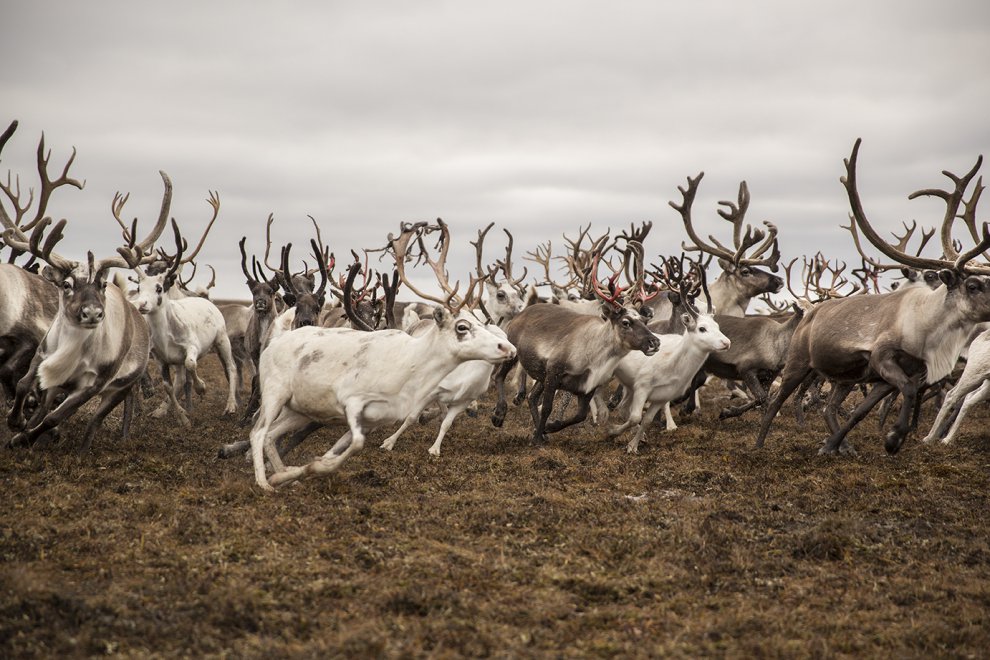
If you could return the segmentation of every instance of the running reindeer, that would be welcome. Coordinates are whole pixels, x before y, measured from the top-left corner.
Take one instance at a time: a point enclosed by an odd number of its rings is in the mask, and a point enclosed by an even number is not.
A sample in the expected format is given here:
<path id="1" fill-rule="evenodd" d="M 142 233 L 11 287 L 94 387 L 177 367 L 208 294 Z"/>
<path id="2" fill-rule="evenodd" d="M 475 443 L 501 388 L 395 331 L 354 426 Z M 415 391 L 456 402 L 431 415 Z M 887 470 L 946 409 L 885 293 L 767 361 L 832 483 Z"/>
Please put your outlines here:
<path id="1" fill-rule="evenodd" d="M 973 216 L 971 234 L 980 237 L 973 248 L 961 253 L 953 241 L 952 228 L 967 188 L 982 164 L 982 155 L 970 171 L 961 177 L 945 171 L 954 184 L 953 190 L 925 189 L 909 196 L 936 196 L 947 204 L 940 232 L 943 254 L 941 259 L 918 257 L 882 239 L 867 219 L 857 186 L 857 162 L 861 140 L 857 139 L 850 157 L 845 160 L 846 175 L 841 179 L 849 198 L 854 221 L 865 238 L 886 257 L 911 268 L 936 270 L 943 286 L 903 288 L 888 294 L 867 294 L 826 301 L 813 308 L 797 327 L 788 354 L 780 388 L 765 410 L 756 443 L 762 447 L 776 413 L 792 393 L 814 371 L 838 383 L 832 393 L 841 400 L 843 389 L 865 381 L 876 384 L 842 427 L 834 428 L 821 452 L 830 453 L 847 450 L 846 435 L 882 399 L 896 390 L 903 398 L 899 418 L 885 439 L 885 449 L 892 455 L 900 449 L 911 428 L 912 413 L 922 381 L 933 384 L 951 373 L 976 324 L 990 319 L 990 266 L 972 264 L 973 259 L 990 247 L 990 227 L 984 222 L 981 235 L 976 233 L 975 208 L 982 187 L 978 183 L 964 213 Z"/>
<path id="2" fill-rule="evenodd" d="M 462 299 L 458 297 L 459 284 L 445 288 L 444 304 L 436 308 L 432 330 L 414 337 L 396 329 L 371 332 L 341 328 L 304 327 L 276 338 L 262 354 L 260 363 L 261 405 L 250 439 L 256 482 L 265 490 L 311 476 L 331 474 L 364 445 L 366 432 L 381 425 L 403 420 L 424 408 L 441 381 L 460 364 L 469 360 L 501 361 L 515 357 L 513 345 L 494 334 L 464 309 L 480 283 L 473 276 Z M 316 423 L 322 424 L 346 419 L 349 429 L 323 457 L 303 466 L 285 468 L 275 445 L 275 440 Z M 403 226 L 399 237 L 388 236 L 391 245 L 441 228 L 419 223 Z M 444 263 L 449 243 L 442 244 L 438 261 Z M 265 457 L 276 471 L 269 479 L 266 474 Z"/>
<path id="3" fill-rule="evenodd" d="M 86 428 L 82 449 L 88 450 L 106 415 L 127 397 L 133 385 L 146 371 L 150 350 L 150 339 L 147 325 L 119 288 L 107 282 L 110 268 L 135 268 L 154 259 L 149 254 L 165 226 L 171 199 L 171 183 L 165 172 L 160 172 L 166 187 L 157 224 L 145 238 L 136 242 L 136 219 L 127 245 L 118 249 L 120 256 L 96 260 L 90 251 L 86 262 L 70 260 L 53 251 L 60 239 L 67 220 L 59 220 L 45 238 L 45 231 L 53 222 L 48 216 L 39 220 L 29 237 L 17 227 L 7 227 L 3 241 L 16 249 L 31 253 L 46 264 L 42 275 L 60 290 L 59 311 L 38 349 L 25 376 L 19 381 L 7 424 L 18 432 L 11 440 L 12 445 L 28 445 L 55 428 L 96 395 L 100 395 L 101 401 Z M 130 410 L 125 412 L 122 434 L 126 439 L 129 431 Z M 25 405 L 30 395 L 39 405 L 29 416 Z M 65 398 L 56 404 L 56 397 Z"/>

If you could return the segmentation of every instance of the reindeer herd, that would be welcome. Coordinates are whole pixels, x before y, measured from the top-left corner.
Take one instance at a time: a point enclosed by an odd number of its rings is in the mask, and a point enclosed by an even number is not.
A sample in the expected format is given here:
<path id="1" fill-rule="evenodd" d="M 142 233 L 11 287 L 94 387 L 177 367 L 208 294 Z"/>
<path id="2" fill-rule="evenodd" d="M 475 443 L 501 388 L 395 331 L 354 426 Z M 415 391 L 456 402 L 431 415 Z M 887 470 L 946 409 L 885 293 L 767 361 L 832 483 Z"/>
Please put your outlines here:
<path id="1" fill-rule="evenodd" d="M 893 455 L 917 425 L 922 403 L 935 400 L 939 412 L 924 442 L 951 440 L 969 408 L 990 396 L 990 283 L 990 229 L 976 220 L 982 158 L 962 177 L 945 171 L 952 188 L 920 190 L 909 197 L 934 196 L 944 201 L 939 258 L 920 256 L 936 231 L 924 231 L 913 249 L 915 223 L 889 243 L 878 234 L 868 219 L 857 187 L 858 139 L 841 180 L 850 201 L 850 233 L 863 261 L 853 270 L 819 253 L 782 264 L 775 224 L 754 228 L 745 219 L 751 197 L 744 181 L 735 201 L 720 202 L 719 215 L 731 225 L 731 240 L 700 236 L 691 215 L 702 175 L 690 177 L 671 206 L 680 217 L 686 238 L 678 255 L 649 257 L 645 245 L 652 223 L 595 236 L 584 226 L 559 255 L 550 240 L 525 253 L 543 277 L 530 277 L 513 266 L 514 237 L 506 230 L 505 256 L 487 263 L 483 247 L 494 222 L 476 234 L 474 271 L 452 283 L 446 261 L 454 240 L 444 221 L 404 223 L 380 247 L 366 248 L 342 265 L 324 243 L 317 221 L 305 260 L 294 261 L 291 243 L 273 257 L 272 216 L 266 221 L 264 253 L 251 254 L 248 235 L 239 240 L 240 261 L 251 303 L 215 305 L 204 290 L 190 289 L 197 256 L 220 213 L 220 196 L 210 193 L 211 218 L 192 251 L 170 211 L 173 184 L 165 173 L 160 214 L 147 232 L 121 218 L 128 196 L 116 195 L 110 213 L 121 229 L 121 245 L 76 262 L 56 252 L 68 222 L 45 214 L 56 189 L 84 186 L 68 174 L 76 151 L 53 179 L 43 136 L 37 149 L 38 186 L 22 190 L 20 176 L 8 172 L 0 201 L 2 233 L 0 275 L 0 376 L 13 448 L 57 442 L 60 424 L 97 397 L 80 445 L 88 451 L 109 413 L 123 403 L 121 434 L 125 439 L 146 398 L 165 394 L 152 413 L 188 426 L 193 393 L 206 390 L 197 368 L 202 355 L 216 351 L 229 384 L 224 412 L 252 429 L 218 450 L 222 457 L 250 455 L 257 483 L 265 490 L 338 469 L 378 427 L 396 428 L 381 446 L 391 451 L 403 431 L 433 405 L 443 413 L 431 454 L 437 455 L 452 422 L 494 386 L 498 398 L 490 422 L 500 428 L 509 412 L 507 384 L 517 405 L 527 400 L 535 444 L 571 425 L 614 418 L 600 433 L 611 438 L 632 432 L 626 451 L 636 451 L 662 408 L 668 430 L 676 429 L 670 404 L 682 404 L 682 415 L 696 409 L 704 383 L 721 378 L 733 394 L 720 419 L 761 410 L 756 446 L 762 446 L 782 405 L 793 396 L 798 416 L 819 405 L 831 433 L 820 452 L 851 453 L 847 433 L 881 402 L 884 419 L 898 398 L 901 406 L 884 445 Z M 321 457 L 303 466 L 286 466 L 283 457 L 314 431 L 330 423 L 346 423 L 347 430 Z M 421 290 L 408 271 L 420 265 L 432 270 L 440 295 Z M 0 155 L 18 127 L 15 120 L 0 137 Z M 968 247 L 952 233 L 957 219 L 965 224 Z M 842 403 L 857 388 L 863 397 L 850 411 Z M 879 276 L 889 271 L 905 277 L 884 287 Z M 786 288 L 793 300 L 783 304 L 770 297 Z M 749 313 L 756 298 L 767 303 L 766 313 Z M 869 256 L 861 236 L 884 257 Z M 160 244 L 170 226 L 172 251 Z M 398 301 L 400 287 L 417 299 Z M 713 259 L 719 276 L 707 281 Z"/>

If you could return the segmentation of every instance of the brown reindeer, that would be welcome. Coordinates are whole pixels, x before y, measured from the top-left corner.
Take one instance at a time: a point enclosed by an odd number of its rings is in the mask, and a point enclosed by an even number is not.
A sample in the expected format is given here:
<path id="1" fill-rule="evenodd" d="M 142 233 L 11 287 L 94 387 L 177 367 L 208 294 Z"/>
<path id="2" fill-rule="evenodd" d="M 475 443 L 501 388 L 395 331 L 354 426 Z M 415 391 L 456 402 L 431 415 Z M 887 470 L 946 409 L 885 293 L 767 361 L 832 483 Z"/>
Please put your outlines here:
<path id="1" fill-rule="evenodd" d="M 903 397 L 899 418 L 886 438 L 885 447 L 891 455 L 900 449 L 909 431 L 911 414 L 922 382 L 935 383 L 953 370 L 975 324 L 990 319 L 990 267 L 974 265 L 971 261 L 990 246 L 990 229 L 985 222 L 977 246 L 961 253 L 954 244 L 951 231 L 968 186 L 982 164 L 982 156 L 964 177 L 944 172 L 955 184 L 951 191 L 928 189 L 911 194 L 910 199 L 923 195 L 941 197 L 947 204 L 940 231 L 943 259 L 917 257 L 882 239 L 868 221 L 857 187 L 857 161 L 861 140 L 857 140 L 845 164 L 846 174 L 841 180 L 849 197 L 853 219 L 864 236 L 886 257 L 912 268 L 937 270 L 943 286 L 900 289 L 892 293 L 859 295 L 823 302 L 808 312 L 794 333 L 779 390 L 764 412 L 756 444 L 762 447 L 776 413 L 796 388 L 814 371 L 841 384 L 872 382 L 877 384 L 841 428 L 834 429 L 821 452 L 833 453 L 845 448 L 845 435 L 883 398 L 895 390 Z M 978 182 L 964 214 L 973 215 L 982 187 Z"/>

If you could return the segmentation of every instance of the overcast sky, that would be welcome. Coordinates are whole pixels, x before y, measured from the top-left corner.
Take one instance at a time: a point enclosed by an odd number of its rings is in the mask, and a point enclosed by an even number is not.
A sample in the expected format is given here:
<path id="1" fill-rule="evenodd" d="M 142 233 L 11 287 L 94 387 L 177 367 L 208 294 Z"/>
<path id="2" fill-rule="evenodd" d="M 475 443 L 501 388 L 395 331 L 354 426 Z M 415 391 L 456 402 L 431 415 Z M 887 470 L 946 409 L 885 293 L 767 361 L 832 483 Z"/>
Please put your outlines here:
<path id="1" fill-rule="evenodd" d="M 909 218 L 933 225 L 942 218 L 941 202 L 906 200 L 910 191 L 947 184 L 942 169 L 962 174 L 990 147 L 990 3 L 980 0 L 927 2 L 843 0 L 815 3 L 769 0 L 738 2 L 330 2 L 253 4 L 234 2 L 6 2 L 0 33 L 0 124 L 21 120 L 18 132 L 4 150 L 0 171 L 20 173 L 23 187 L 36 184 L 33 155 L 42 130 L 53 152 L 51 169 L 58 171 L 75 145 L 79 153 L 70 173 L 87 182 L 84 190 L 60 189 L 48 211 L 71 220 L 60 253 L 111 255 L 120 238 L 109 209 L 115 190 L 132 193 L 124 215 L 152 223 L 161 202 L 161 169 L 174 180 L 173 214 L 189 237 L 196 239 L 209 216 L 208 191 L 218 190 L 223 208 L 199 260 L 218 268 L 217 296 L 246 296 L 236 242 L 246 234 L 250 250 L 263 250 L 265 218 L 275 213 L 274 242 L 307 245 L 313 214 L 338 257 L 352 248 L 380 246 L 400 222 L 444 218 L 453 231 L 452 277 L 465 277 L 474 259 L 468 242 L 488 221 L 511 230 L 523 249 L 591 222 L 595 232 L 651 220 L 648 254 L 678 252 L 685 232 L 669 203 L 689 176 L 705 171 L 694 213 L 702 231 L 724 237 L 728 225 L 715 214 L 717 200 L 732 199 L 745 178 L 752 194 L 749 222 L 775 221 L 785 259 L 817 250 L 848 259 L 855 252 L 845 231 L 849 203 L 838 180 L 856 137 L 863 137 L 859 168 L 864 205 L 874 225 L 890 231 Z M 492 233 L 489 258 L 498 257 L 502 237 Z"/>

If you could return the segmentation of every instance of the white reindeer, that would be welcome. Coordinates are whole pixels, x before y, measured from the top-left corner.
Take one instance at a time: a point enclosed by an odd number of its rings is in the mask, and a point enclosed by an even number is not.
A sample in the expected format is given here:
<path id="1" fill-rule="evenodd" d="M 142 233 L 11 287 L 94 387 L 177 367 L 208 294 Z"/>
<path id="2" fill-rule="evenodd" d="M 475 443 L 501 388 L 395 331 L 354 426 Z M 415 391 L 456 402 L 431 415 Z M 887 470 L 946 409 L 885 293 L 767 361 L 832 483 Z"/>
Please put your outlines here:
<path id="1" fill-rule="evenodd" d="M 164 416 L 171 409 L 183 426 L 191 426 L 187 413 L 179 403 L 176 394 L 177 385 L 191 380 L 198 394 L 204 394 L 206 386 L 198 374 L 198 359 L 212 350 L 217 352 L 228 380 L 228 392 L 224 415 L 231 415 L 236 412 L 238 375 L 223 315 L 214 303 L 207 299 L 193 296 L 174 298 L 168 294 L 176 282 L 177 271 L 183 260 L 184 243 L 173 219 L 177 251 L 173 257 L 166 256 L 167 270 L 150 275 L 140 269 L 135 269 L 138 284 L 136 293 L 130 301 L 146 319 L 151 333 L 153 353 L 162 366 L 167 399 L 152 415 L 157 417 Z M 215 217 L 219 209 L 219 198 L 211 197 Z M 169 376 L 170 366 L 176 366 L 175 385 Z"/>
<path id="2" fill-rule="evenodd" d="M 668 430 L 677 429 L 669 413 L 669 404 L 686 393 L 696 373 L 711 352 L 728 350 L 730 342 L 720 330 L 711 314 L 700 314 L 689 305 L 690 313 L 681 315 L 686 332 L 680 335 L 659 335 L 661 350 L 650 357 L 636 351 L 629 353 L 620 362 L 614 373 L 625 389 L 623 404 L 628 404 L 628 420 L 622 424 L 610 427 L 608 437 L 616 437 L 632 426 L 638 425 L 635 435 L 627 446 L 628 453 L 636 453 L 645 432 L 661 408 L 665 408 Z"/>
<path id="3" fill-rule="evenodd" d="M 265 490 L 311 476 L 329 474 L 363 446 L 366 432 L 384 424 L 401 421 L 423 409 L 444 377 L 466 360 L 483 360 L 498 362 L 515 357 L 515 348 L 463 309 L 478 281 L 473 277 L 466 296 L 455 304 L 457 286 L 434 314 L 434 328 L 416 338 L 398 330 L 367 332 L 352 329 L 304 327 L 276 338 L 262 354 L 260 363 L 261 405 L 250 439 L 256 482 Z M 273 441 L 315 423 L 326 423 L 345 419 L 350 430 L 323 456 L 304 466 L 285 468 Z M 390 243 L 410 240 L 414 234 L 420 242 L 423 234 L 438 228 L 420 223 L 404 226 L 399 240 L 389 236 Z M 269 480 L 266 476 L 265 457 L 276 471 Z M 444 263 L 449 241 L 444 244 L 440 263 Z"/>

